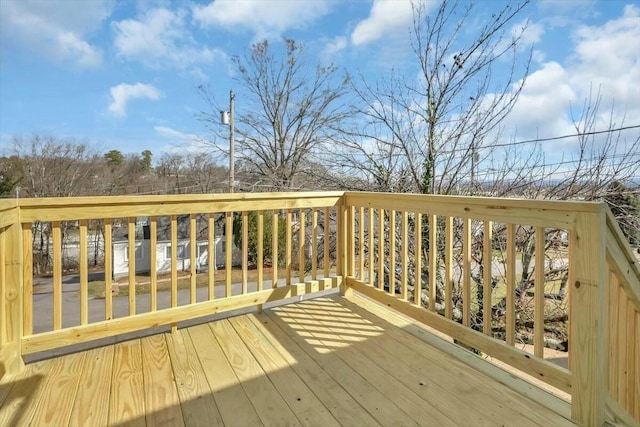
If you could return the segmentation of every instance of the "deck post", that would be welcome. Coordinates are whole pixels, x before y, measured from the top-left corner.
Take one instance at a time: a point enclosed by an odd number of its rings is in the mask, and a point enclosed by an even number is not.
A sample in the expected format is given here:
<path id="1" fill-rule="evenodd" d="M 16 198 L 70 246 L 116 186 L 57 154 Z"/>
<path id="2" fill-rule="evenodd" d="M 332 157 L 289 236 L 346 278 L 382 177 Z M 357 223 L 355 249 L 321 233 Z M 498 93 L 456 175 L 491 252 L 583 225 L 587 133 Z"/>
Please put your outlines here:
<path id="1" fill-rule="evenodd" d="M 21 350 L 21 340 L 23 329 L 23 246 L 19 207 L 15 207 L 16 221 L 2 232 L 3 255 L 0 259 L 3 259 L 4 266 L 0 280 L 4 284 L 1 288 L 3 292 L 0 296 L 0 315 L 4 317 L 1 323 L 4 327 L 2 343 L 0 347 L 0 379 L 5 375 L 12 375 L 20 371 L 24 366 Z"/>
<path id="2" fill-rule="evenodd" d="M 350 271 L 352 258 L 351 249 L 353 246 L 351 242 L 353 237 L 349 235 L 349 231 L 353 226 L 353 221 L 352 208 L 347 206 L 344 195 L 341 203 L 338 207 L 338 216 L 337 227 L 338 227 L 337 240 L 338 275 L 342 276 L 343 280 L 340 286 L 340 294 L 345 297 L 352 292 L 351 288 L 347 286 L 347 277 L 353 274 L 352 270 Z"/>
<path id="3" fill-rule="evenodd" d="M 569 279 L 570 284 L 569 363 L 571 372 L 572 416 L 573 420 L 584 426 L 601 426 L 605 419 L 605 372 L 606 366 L 605 355 L 605 286 L 606 282 L 605 245 L 606 217 L 603 205 L 598 213 L 579 213 L 576 217 L 574 228 L 571 233 Z"/>

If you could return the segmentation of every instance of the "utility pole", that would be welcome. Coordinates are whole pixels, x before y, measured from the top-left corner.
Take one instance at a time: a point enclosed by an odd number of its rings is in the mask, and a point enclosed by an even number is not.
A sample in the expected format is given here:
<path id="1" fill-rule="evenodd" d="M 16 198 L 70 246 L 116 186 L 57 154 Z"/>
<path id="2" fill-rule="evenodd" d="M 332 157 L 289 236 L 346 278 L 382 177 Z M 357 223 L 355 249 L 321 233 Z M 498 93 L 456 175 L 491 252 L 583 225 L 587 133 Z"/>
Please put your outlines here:
<path id="1" fill-rule="evenodd" d="M 229 192 L 232 193 L 234 192 L 234 154 L 234 105 L 235 95 L 232 89 L 230 92 L 230 133 L 229 140 L 230 148 L 229 163 L 230 161 L 229 170 Z"/>
<path id="2" fill-rule="evenodd" d="M 474 195 L 475 189 L 475 178 L 476 160 L 477 162 L 476 155 L 475 142 L 471 142 L 471 165 L 470 186 L 470 195 Z"/>
<path id="3" fill-rule="evenodd" d="M 235 95 L 232 89 L 230 92 L 229 105 L 229 111 L 221 111 L 221 122 L 225 125 L 229 125 L 229 192 L 232 193 L 234 192 L 234 144 L 234 105 Z"/>

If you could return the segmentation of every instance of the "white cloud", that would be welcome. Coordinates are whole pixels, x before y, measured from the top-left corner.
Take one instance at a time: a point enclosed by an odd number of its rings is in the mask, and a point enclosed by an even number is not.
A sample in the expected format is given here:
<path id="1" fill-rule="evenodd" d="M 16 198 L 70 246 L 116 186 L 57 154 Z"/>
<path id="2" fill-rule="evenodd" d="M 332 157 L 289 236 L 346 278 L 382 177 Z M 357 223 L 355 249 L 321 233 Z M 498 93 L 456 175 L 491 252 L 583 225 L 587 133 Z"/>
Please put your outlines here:
<path id="1" fill-rule="evenodd" d="M 303 28 L 325 14 L 330 10 L 331 2 L 327 0 L 302 1 L 292 0 L 237 1 L 233 0 L 216 0 L 205 6 L 194 6 L 193 11 L 194 19 L 205 26 L 219 26 L 229 30 L 236 29 L 247 29 L 254 32 L 257 38 L 265 38 L 277 36 L 288 30 Z"/>
<path id="2" fill-rule="evenodd" d="M 640 123 L 640 87 L 637 80 L 640 75 L 640 7 L 631 5 L 627 5 L 621 18 L 609 21 L 601 27 L 587 26 L 579 28 L 576 32 L 575 36 L 577 43 L 573 57 L 569 66 L 572 72 L 572 82 L 583 94 L 587 94 L 592 89 L 600 89 L 605 101 L 610 104 L 614 99 L 617 106 L 625 105 L 629 113 L 633 113 L 632 117 L 627 116 L 636 123 Z"/>
<path id="3" fill-rule="evenodd" d="M 197 152 L 210 151 L 213 146 L 195 134 L 182 132 L 166 126 L 155 126 L 154 129 L 158 135 L 166 139 L 168 143 L 164 145 L 162 151 L 167 152 L 184 153 L 185 151 L 192 152 Z"/>
<path id="4" fill-rule="evenodd" d="M 407 32 L 412 21 L 413 13 L 413 5 L 418 3 L 407 0 L 374 0 L 369 16 L 365 19 L 358 23 L 351 35 L 351 43 L 357 46 L 373 42 L 392 32 L 399 31 Z M 429 8 L 434 6 L 435 2 L 427 3 L 425 7 Z M 423 12 L 427 13 L 428 9 Z"/>
<path id="5" fill-rule="evenodd" d="M 346 37 L 342 36 L 337 36 L 327 43 L 324 48 L 320 56 L 327 62 L 332 62 L 333 56 L 347 47 L 347 41 Z"/>
<path id="6" fill-rule="evenodd" d="M 525 20 L 521 22 L 514 25 L 511 30 L 511 35 L 515 37 L 516 36 L 521 35 L 521 43 L 525 46 L 529 46 L 540 42 L 545 31 L 544 26 L 540 23 L 535 23 Z"/>
<path id="7" fill-rule="evenodd" d="M 107 110 L 113 115 L 119 117 L 124 117 L 126 114 L 126 107 L 128 102 L 133 99 L 141 99 L 158 100 L 163 96 L 158 89 L 151 85 L 138 83 L 132 85 L 123 83 L 110 88 L 110 93 L 113 100 Z"/>
<path id="8" fill-rule="evenodd" d="M 627 6 L 620 18 L 611 20 L 600 26 L 581 26 L 574 31 L 572 39 L 575 43 L 569 60 L 564 63 L 548 61 L 529 76 L 520 98 L 504 124 L 506 128 L 517 130 L 519 139 L 550 137 L 575 133 L 574 120 L 580 120 L 584 103 L 591 97 L 592 107 L 596 101 L 595 97 L 599 92 L 602 98 L 594 130 L 607 129 L 612 119 L 615 126 L 620 126 L 624 120 L 626 125 L 640 124 L 640 88 L 637 83 L 640 72 L 640 28 L 639 24 L 640 10 L 637 6 Z M 557 154 L 564 151 L 571 152 L 576 140 L 569 139 L 545 145 L 546 150 Z"/>
<path id="9" fill-rule="evenodd" d="M 80 2 L 73 1 L 51 2 L 23 2 L 8 0 L 2 0 L 2 13 L 0 13 L 0 45 L 2 49 L 9 48 L 25 48 L 62 63 L 69 63 L 81 67 L 95 67 L 100 65 L 102 61 L 102 52 L 87 41 L 86 36 L 100 28 L 104 20 L 108 18 L 111 12 L 111 2 L 104 1 Z"/>
<path id="10" fill-rule="evenodd" d="M 210 63 L 219 58 L 224 58 L 225 54 L 220 50 L 198 45 L 185 25 L 186 12 L 179 10 L 175 12 L 162 8 L 145 11 L 140 18 L 123 20 L 112 24 L 116 34 L 114 42 L 117 54 L 124 58 L 141 62 L 150 67 L 170 66 L 182 69 L 201 63 Z"/>

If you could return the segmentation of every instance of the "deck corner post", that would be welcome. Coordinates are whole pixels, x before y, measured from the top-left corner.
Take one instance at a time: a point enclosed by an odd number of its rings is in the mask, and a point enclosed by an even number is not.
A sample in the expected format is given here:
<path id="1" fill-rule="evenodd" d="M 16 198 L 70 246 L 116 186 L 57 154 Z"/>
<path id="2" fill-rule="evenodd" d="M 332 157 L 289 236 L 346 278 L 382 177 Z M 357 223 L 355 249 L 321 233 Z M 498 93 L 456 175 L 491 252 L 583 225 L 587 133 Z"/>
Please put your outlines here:
<path id="1" fill-rule="evenodd" d="M 605 325 L 605 292 L 606 278 L 605 249 L 606 216 L 603 208 L 599 212 L 578 214 L 571 234 L 569 255 L 570 261 L 569 269 L 570 297 L 569 346 L 569 364 L 571 371 L 572 419 L 583 426 L 601 426 L 605 420 L 605 374 L 606 370 Z"/>
<path id="2" fill-rule="evenodd" d="M 21 340 L 23 333 L 23 289 L 24 285 L 23 268 L 23 245 L 28 243 L 23 241 L 19 207 L 16 207 L 16 222 L 0 232 L 3 236 L 0 241 L 2 255 L 0 259 L 4 265 L 0 272 L 1 291 L 0 300 L 0 315 L 2 319 L 0 325 L 4 328 L 0 336 L 0 379 L 5 375 L 9 376 L 18 373 L 25 365 L 22 357 Z"/>
<path id="3" fill-rule="evenodd" d="M 340 294 L 344 296 L 348 294 L 350 290 L 347 286 L 346 278 L 353 274 L 351 267 L 352 255 L 351 250 L 353 246 L 352 241 L 352 237 L 349 233 L 353 226 L 353 219 L 352 208 L 347 205 L 345 196 L 344 195 L 337 209 L 337 272 L 343 279 L 340 285 Z"/>

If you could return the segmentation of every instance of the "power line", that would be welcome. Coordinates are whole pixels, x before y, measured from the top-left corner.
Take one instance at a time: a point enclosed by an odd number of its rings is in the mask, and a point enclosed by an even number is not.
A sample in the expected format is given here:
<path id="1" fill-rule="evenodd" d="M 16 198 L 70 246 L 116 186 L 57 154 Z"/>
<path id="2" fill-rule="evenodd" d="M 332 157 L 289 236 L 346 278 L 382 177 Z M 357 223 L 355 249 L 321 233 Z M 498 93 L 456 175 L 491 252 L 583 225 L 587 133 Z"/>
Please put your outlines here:
<path id="1" fill-rule="evenodd" d="M 640 125 L 630 125 L 616 128 L 586 132 L 582 132 L 551 137 L 540 138 L 487 145 L 477 146 L 474 148 L 476 151 L 494 148 L 508 147 L 534 143 L 553 141 L 578 137 L 590 136 L 611 133 L 640 128 Z M 471 146 L 467 147 L 461 148 L 454 148 L 447 150 L 436 151 L 436 155 L 448 154 L 452 154 L 460 152 L 472 152 Z M 400 152 L 398 153 L 390 153 L 384 157 L 401 157 L 407 154 Z"/>
<path id="2" fill-rule="evenodd" d="M 596 131 L 586 132 L 543 138 L 539 138 L 527 140 L 511 142 L 510 143 L 494 144 L 490 146 L 486 146 L 476 147 L 477 150 L 486 148 L 501 147 L 521 145 L 523 144 L 552 141 L 577 137 L 599 135 L 599 134 L 612 133 L 627 130 L 640 128 L 640 125 L 633 125 L 631 126 L 627 126 L 611 129 Z"/>

